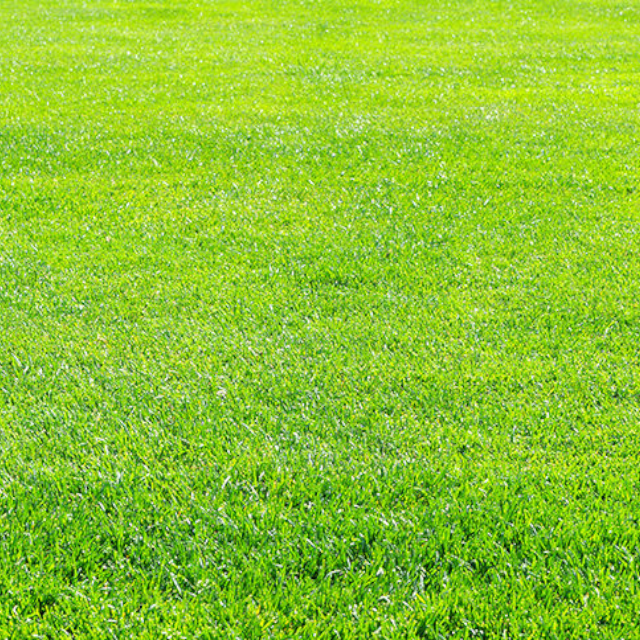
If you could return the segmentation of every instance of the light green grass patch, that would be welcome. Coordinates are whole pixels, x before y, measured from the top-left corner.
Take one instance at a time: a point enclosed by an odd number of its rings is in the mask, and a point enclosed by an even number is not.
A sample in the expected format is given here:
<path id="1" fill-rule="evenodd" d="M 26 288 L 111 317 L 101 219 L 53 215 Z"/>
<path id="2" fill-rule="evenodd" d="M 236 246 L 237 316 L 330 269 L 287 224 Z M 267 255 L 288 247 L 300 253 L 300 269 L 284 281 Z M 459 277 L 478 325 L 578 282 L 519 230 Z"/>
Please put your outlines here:
<path id="1" fill-rule="evenodd" d="M 637 2 L 383 2 L 5 1 L 0 5 L 0 455 L 0 636 L 10 638 L 469 638 L 628 639 L 640 637 L 638 376 L 640 333 L 639 197 L 640 7 Z"/>

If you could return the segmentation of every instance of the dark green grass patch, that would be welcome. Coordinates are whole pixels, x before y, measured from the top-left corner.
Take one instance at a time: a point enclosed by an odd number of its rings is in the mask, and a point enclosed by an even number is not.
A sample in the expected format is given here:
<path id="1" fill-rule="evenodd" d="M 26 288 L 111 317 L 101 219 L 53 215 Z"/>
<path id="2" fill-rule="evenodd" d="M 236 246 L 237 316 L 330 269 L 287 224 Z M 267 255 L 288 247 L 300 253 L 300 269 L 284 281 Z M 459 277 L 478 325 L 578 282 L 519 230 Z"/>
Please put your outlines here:
<path id="1" fill-rule="evenodd" d="M 467 638 L 630 639 L 640 637 L 640 430 L 640 264 L 639 205 L 640 5 L 634 2 L 251 2 L 5 1 L 0 6 L 0 632 L 2 638 Z"/>

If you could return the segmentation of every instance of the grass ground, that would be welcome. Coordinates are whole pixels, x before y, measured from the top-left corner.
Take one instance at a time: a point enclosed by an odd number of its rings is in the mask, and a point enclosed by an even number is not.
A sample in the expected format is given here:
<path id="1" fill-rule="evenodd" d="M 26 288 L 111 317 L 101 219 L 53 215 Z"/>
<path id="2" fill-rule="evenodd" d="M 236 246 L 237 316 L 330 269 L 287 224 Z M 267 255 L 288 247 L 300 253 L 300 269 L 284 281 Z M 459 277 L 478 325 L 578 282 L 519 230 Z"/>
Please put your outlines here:
<path id="1" fill-rule="evenodd" d="M 635 0 L 288 1 L 2 0 L 0 12 L 0 638 L 379 638 L 640 639 L 640 387 L 640 172 L 640 4 Z"/>

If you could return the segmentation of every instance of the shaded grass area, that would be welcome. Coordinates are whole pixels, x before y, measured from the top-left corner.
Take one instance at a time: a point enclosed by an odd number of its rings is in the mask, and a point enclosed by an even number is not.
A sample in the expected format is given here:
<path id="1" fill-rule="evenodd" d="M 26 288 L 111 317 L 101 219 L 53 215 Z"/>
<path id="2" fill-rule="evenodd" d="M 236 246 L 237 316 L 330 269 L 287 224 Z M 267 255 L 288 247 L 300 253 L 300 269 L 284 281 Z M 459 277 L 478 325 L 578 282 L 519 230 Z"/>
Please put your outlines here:
<path id="1" fill-rule="evenodd" d="M 0 7 L 0 247 L 0 634 L 7 637 L 144 638 L 638 638 L 639 390 L 638 85 L 640 4 L 604 2 L 307 3 L 303 2 L 9 2 Z"/>

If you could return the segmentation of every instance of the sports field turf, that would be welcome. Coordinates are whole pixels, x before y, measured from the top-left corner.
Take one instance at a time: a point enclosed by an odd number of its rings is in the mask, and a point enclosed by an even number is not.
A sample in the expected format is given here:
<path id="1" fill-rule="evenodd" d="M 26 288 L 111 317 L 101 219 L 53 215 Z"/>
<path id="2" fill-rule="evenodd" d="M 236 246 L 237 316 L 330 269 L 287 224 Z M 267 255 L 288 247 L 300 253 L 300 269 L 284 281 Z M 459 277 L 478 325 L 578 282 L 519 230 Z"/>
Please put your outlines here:
<path id="1" fill-rule="evenodd" d="M 0 638 L 92 639 L 441 638 L 633 640 L 640 635 L 640 1 L 283 0 L 0 0 Z"/>

